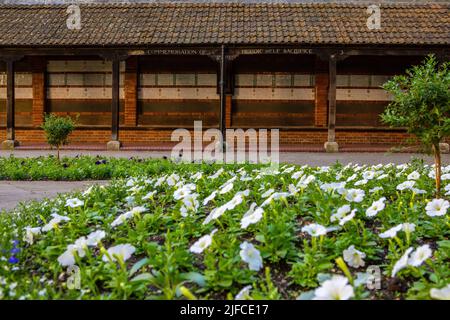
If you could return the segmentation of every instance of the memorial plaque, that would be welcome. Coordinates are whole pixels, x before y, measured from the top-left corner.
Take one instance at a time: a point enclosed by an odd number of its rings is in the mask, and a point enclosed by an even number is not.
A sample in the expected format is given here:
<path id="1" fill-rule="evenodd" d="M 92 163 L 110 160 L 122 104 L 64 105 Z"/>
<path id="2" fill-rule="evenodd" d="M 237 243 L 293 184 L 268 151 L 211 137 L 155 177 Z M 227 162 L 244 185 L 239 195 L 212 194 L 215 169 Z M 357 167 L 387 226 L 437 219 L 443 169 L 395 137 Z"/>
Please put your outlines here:
<path id="1" fill-rule="evenodd" d="M 176 85 L 179 86 L 195 86 L 196 79 L 195 74 L 176 74 Z"/>
<path id="2" fill-rule="evenodd" d="M 276 74 L 275 77 L 275 83 L 277 87 L 291 87 L 292 85 L 292 75 L 290 74 Z"/>
<path id="3" fill-rule="evenodd" d="M 216 86 L 217 82 L 217 75 L 215 74 L 198 74 L 197 77 L 197 85 L 202 86 Z"/>

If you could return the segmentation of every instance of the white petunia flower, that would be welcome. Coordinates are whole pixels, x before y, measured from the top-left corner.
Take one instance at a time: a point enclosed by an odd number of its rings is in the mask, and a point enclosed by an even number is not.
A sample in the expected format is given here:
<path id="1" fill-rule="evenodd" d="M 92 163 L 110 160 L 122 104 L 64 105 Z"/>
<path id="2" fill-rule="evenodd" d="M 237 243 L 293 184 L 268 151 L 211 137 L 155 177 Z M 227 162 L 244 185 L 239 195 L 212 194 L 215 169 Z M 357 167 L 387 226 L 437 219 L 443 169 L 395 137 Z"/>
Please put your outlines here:
<path id="1" fill-rule="evenodd" d="M 240 245 L 241 250 L 240 251 L 240 256 L 242 260 L 248 264 L 250 270 L 258 271 L 263 267 L 263 263 L 262 258 L 259 251 L 253 246 L 253 244 L 246 242 L 245 242 Z"/>
<path id="2" fill-rule="evenodd" d="M 347 300 L 354 297 L 354 291 L 352 286 L 348 284 L 348 278 L 341 276 L 333 276 L 333 278 L 329 280 L 324 281 L 320 287 L 316 289 L 314 293 L 315 295 L 313 299 L 316 300 Z"/>
<path id="3" fill-rule="evenodd" d="M 375 178 L 376 174 L 374 171 L 366 171 L 362 173 L 362 176 L 364 180 L 370 180 Z"/>
<path id="4" fill-rule="evenodd" d="M 167 177 L 166 181 L 167 185 L 172 186 L 174 186 L 180 179 L 179 175 L 178 175 L 174 173 L 172 174 L 168 177 Z"/>
<path id="5" fill-rule="evenodd" d="M 24 241 L 31 245 L 34 243 L 34 239 L 37 235 L 41 234 L 41 228 L 39 227 L 25 227 L 25 230 Z"/>
<path id="6" fill-rule="evenodd" d="M 352 220 L 353 219 L 355 215 L 357 210 L 355 209 L 353 209 L 350 214 L 347 215 L 342 217 L 339 221 L 339 225 L 343 226 L 344 225 L 348 222 Z"/>
<path id="7" fill-rule="evenodd" d="M 190 185 L 185 185 L 176 190 L 175 191 L 173 196 L 175 200 L 179 200 L 184 198 L 191 194 L 194 189 L 195 191 L 195 185 L 189 184 Z"/>
<path id="8" fill-rule="evenodd" d="M 101 240 L 105 238 L 106 234 L 104 231 L 100 230 L 96 230 L 96 231 L 90 233 L 87 237 L 87 245 L 90 246 L 96 246 Z"/>
<path id="9" fill-rule="evenodd" d="M 237 194 L 228 202 L 223 205 L 226 209 L 227 210 L 232 210 L 237 206 L 243 202 L 243 194 L 239 193 L 240 194 Z"/>
<path id="10" fill-rule="evenodd" d="M 351 206 L 347 204 L 345 205 L 344 205 L 339 208 L 338 207 L 337 213 L 333 214 L 330 218 L 331 223 L 332 222 L 342 219 L 346 214 L 351 212 Z"/>
<path id="11" fill-rule="evenodd" d="M 327 233 L 327 229 L 323 226 L 319 224 L 313 223 L 308 225 L 307 225 L 302 228 L 301 231 L 304 232 L 308 233 L 310 236 L 315 237 L 321 236 L 326 234 Z"/>
<path id="12" fill-rule="evenodd" d="M 420 178 L 420 174 L 416 171 L 414 171 L 410 173 L 407 177 L 408 180 L 418 180 Z"/>
<path id="13" fill-rule="evenodd" d="M 411 233 L 415 231 L 415 229 L 416 225 L 413 223 L 403 223 L 402 226 L 402 231 L 409 233 Z"/>
<path id="14" fill-rule="evenodd" d="M 446 195 L 450 195 L 450 184 L 448 184 L 444 189 L 446 192 L 447 190 Z"/>
<path id="15" fill-rule="evenodd" d="M 151 198 L 153 198 L 153 197 L 156 193 L 156 191 L 151 191 L 147 193 L 142 199 L 143 200 L 147 200 Z"/>
<path id="16" fill-rule="evenodd" d="M 54 217 L 41 229 L 43 232 L 47 232 L 51 230 L 56 228 L 62 221 L 70 221 L 70 218 L 53 213 L 51 216 Z"/>
<path id="17" fill-rule="evenodd" d="M 300 178 L 303 174 L 303 171 L 298 171 L 294 173 L 293 173 L 291 177 L 292 179 L 296 180 Z"/>
<path id="18" fill-rule="evenodd" d="M 355 186 L 359 186 L 364 185 L 368 183 L 368 180 L 367 179 L 363 179 L 361 180 L 360 180 L 354 183 Z"/>
<path id="19" fill-rule="evenodd" d="M 407 267 L 408 265 L 408 261 L 409 255 L 413 249 L 412 247 L 411 247 L 407 249 L 403 255 L 395 264 L 392 271 L 392 277 L 393 277 L 401 270 Z"/>
<path id="20" fill-rule="evenodd" d="M 426 214 L 431 217 L 438 216 L 442 216 L 446 214 L 450 206 L 450 202 L 446 200 L 442 199 L 433 199 L 433 200 L 429 202 L 426 206 Z"/>
<path id="21" fill-rule="evenodd" d="M 75 259 L 74 254 L 77 250 L 77 248 L 73 245 L 69 245 L 64 253 L 57 258 L 57 260 L 61 266 L 71 266 L 75 264 Z"/>
<path id="22" fill-rule="evenodd" d="M 241 220 L 241 227 L 242 229 L 246 229 L 250 224 L 254 224 L 260 221 L 263 216 L 264 211 L 262 208 L 256 207 L 256 203 L 253 203 L 249 211 L 245 214 Z"/>
<path id="23" fill-rule="evenodd" d="M 210 195 L 203 200 L 203 204 L 204 206 L 206 205 L 212 200 L 216 197 L 217 193 L 217 191 L 213 191 Z"/>
<path id="24" fill-rule="evenodd" d="M 199 207 L 199 203 L 197 199 L 198 195 L 199 194 L 190 194 L 183 198 L 182 203 L 183 201 L 183 205 L 180 209 L 180 212 L 183 217 L 187 217 L 189 212 L 191 212 L 196 213 Z"/>
<path id="25" fill-rule="evenodd" d="M 211 245 L 212 241 L 212 237 L 217 230 L 216 228 L 211 234 L 203 236 L 192 245 L 189 250 L 190 251 L 194 253 L 199 254 L 201 253 L 207 248 Z"/>
<path id="26" fill-rule="evenodd" d="M 121 214 L 111 223 L 111 227 L 113 227 L 113 228 L 124 223 L 124 222 L 132 217 L 132 214 L 130 212 L 126 212 L 126 213 Z"/>
<path id="27" fill-rule="evenodd" d="M 224 170 L 225 169 L 221 168 L 217 171 L 216 172 L 216 173 L 208 177 L 208 178 L 213 180 L 218 178 L 224 171 Z"/>
<path id="28" fill-rule="evenodd" d="M 348 189 L 345 195 L 345 199 L 350 202 L 355 202 L 359 203 L 359 202 L 363 201 L 365 194 L 364 190 L 358 189 Z"/>
<path id="29" fill-rule="evenodd" d="M 129 212 L 132 216 L 140 214 L 147 211 L 148 209 L 142 206 L 139 206 L 132 208 Z"/>
<path id="30" fill-rule="evenodd" d="M 391 228 L 384 232 L 379 234 L 379 237 L 384 238 L 392 238 L 396 236 L 398 231 L 402 230 L 403 224 L 400 224 L 396 226 Z"/>
<path id="31" fill-rule="evenodd" d="M 439 300 L 450 300 L 450 284 L 440 289 L 434 288 L 433 287 L 430 291 L 430 294 L 431 298 Z"/>
<path id="32" fill-rule="evenodd" d="M 261 207 L 264 207 L 269 204 L 274 200 L 276 200 L 284 198 L 284 199 L 291 195 L 289 192 L 276 192 L 272 194 L 261 204 Z"/>
<path id="33" fill-rule="evenodd" d="M 414 186 L 416 182 L 414 181 L 406 181 L 402 183 L 398 185 L 397 185 L 396 189 L 400 191 L 406 190 L 409 189 L 411 190 Z"/>
<path id="34" fill-rule="evenodd" d="M 432 255 L 432 251 L 429 246 L 428 244 L 419 247 L 412 253 L 408 261 L 408 264 L 412 266 L 417 267 L 421 265 L 425 260 L 429 259 Z"/>
<path id="35" fill-rule="evenodd" d="M 124 262 L 129 259 L 136 249 L 135 247 L 129 244 L 121 244 L 109 248 L 107 251 L 112 261 L 116 261 L 117 257 L 118 257 Z M 108 255 L 103 255 L 102 260 L 106 262 L 110 261 L 109 260 L 107 256 Z"/>
<path id="36" fill-rule="evenodd" d="M 252 287 L 253 286 L 249 285 L 245 287 L 235 296 L 235 300 L 251 300 L 250 293 L 250 289 L 251 291 Z"/>
<path id="37" fill-rule="evenodd" d="M 262 198 L 266 198 L 273 194 L 275 191 L 275 190 L 271 188 L 272 189 L 269 189 L 262 194 L 261 197 Z"/>
<path id="38" fill-rule="evenodd" d="M 198 172 L 193 175 L 191 175 L 190 179 L 194 180 L 198 180 L 202 178 L 203 177 L 203 173 L 202 172 Z"/>
<path id="39" fill-rule="evenodd" d="M 382 180 L 388 178 L 388 175 L 386 174 L 382 174 L 376 178 L 378 179 L 376 180 Z"/>
<path id="40" fill-rule="evenodd" d="M 354 245 L 352 245 L 343 251 L 343 257 L 344 259 L 350 266 L 355 268 L 362 267 L 366 264 L 365 263 L 363 259 L 367 256 L 366 255 L 365 253 L 355 249 Z"/>
<path id="41" fill-rule="evenodd" d="M 81 200 L 77 198 L 73 198 L 71 199 L 67 199 L 66 202 L 65 206 L 68 207 L 74 208 L 79 207 L 83 205 L 84 205 L 84 201 Z"/>
<path id="42" fill-rule="evenodd" d="M 316 177 L 312 175 L 308 175 L 310 176 L 302 176 L 296 186 L 297 188 L 301 189 L 305 189 L 308 185 L 316 180 Z"/>
<path id="43" fill-rule="evenodd" d="M 230 183 L 229 183 L 224 186 L 219 190 L 219 194 L 225 194 L 229 192 L 233 189 L 234 185 L 232 182 Z"/>
<path id="44" fill-rule="evenodd" d="M 385 208 L 385 203 L 383 202 L 387 199 L 384 197 L 383 197 L 378 200 L 373 202 L 371 206 L 366 210 L 366 216 L 369 217 L 373 217 Z"/>
<path id="45" fill-rule="evenodd" d="M 326 192 L 333 192 L 336 190 L 340 189 L 345 188 L 346 182 L 335 182 L 331 183 L 325 183 L 320 186 L 320 189 Z"/>
<path id="46" fill-rule="evenodd" d="M 138 206 L 133 208 L 129 211 L 119 215 L 111 224 L 111 227 L 115 227 L 122 224 L 127 220 L 133 217 L 134 216 L 139 215 L 139 214 L 147 211 L 148 209 L 142 206 Z"/>

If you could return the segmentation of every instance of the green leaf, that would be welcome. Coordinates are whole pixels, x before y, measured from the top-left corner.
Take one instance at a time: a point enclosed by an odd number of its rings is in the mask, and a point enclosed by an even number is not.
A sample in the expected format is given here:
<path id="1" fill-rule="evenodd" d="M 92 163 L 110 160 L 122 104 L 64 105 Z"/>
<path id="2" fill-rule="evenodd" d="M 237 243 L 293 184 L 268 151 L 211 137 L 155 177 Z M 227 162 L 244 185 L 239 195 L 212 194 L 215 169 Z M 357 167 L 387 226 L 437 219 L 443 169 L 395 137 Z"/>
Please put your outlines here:
<path id="1" fill-rule="evenodd" d="M 132 268 L 131 268 L 129 272 L 129 276 L 131 276 L 137 272 L 140 269 L 144 266 L 149 264 L 150 262 L 148 258 L 144 258 L 134 264 Z"/>
<path id="2" fill-rule="evenodd" d="M 154 277 L 149 273 L 143 273 L 138 275 L 129 281 L 132 281 L 130 282 L 145 281 L 150 281 L 154 279 Z"/>
<path id="3" fill-rule="evenodd" d="M 189 272 L 187 273 L 182 273 L 181 275 L 182 279 L 193 282 L 200 286 L 200 287 L 204 287 L 205 285 L 206 284 L 204 275 L 201 274 L 197 272 Z"/>

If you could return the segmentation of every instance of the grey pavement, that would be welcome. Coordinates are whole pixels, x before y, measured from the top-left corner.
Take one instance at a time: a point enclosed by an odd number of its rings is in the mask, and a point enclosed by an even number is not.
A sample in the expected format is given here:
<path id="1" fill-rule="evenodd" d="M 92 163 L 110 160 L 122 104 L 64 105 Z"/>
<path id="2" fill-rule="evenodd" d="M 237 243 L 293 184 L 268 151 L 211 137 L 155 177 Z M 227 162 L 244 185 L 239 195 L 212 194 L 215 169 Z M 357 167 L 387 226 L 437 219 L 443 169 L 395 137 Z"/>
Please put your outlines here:
<path id="1" fill-rule="evenodd" d="M 38 200 L 46 198 L 51 198 L 56 196 L 60 193 L 65 193 L 77 190 L 82 190 L 94 184 L 106 184 L 108 181 L 73 181 L 69 182 L 59 181 L 0 181 L 0 211 L 3 209 L 10 210 L 16 207 L 20 201 Z"/>

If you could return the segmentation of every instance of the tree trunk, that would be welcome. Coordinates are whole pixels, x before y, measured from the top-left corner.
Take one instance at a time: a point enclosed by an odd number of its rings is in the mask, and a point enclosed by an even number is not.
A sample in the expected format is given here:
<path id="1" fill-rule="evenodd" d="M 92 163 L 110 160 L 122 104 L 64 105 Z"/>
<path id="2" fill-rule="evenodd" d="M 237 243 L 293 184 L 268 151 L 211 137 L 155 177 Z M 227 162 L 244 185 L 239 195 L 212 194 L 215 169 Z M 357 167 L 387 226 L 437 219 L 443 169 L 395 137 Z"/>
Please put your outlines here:
<path id="1" fill-rule="evenodd" d="M 59 163 L 60 161 L 60 147 L 61 146 L 57 145 L 57 159 Z"/>
<path id="2" fill-rule="evenodd" d="M 435 169 L 436 191 L 436 198 L 439 198 L 440 196 L 441 182 L 441 154 L 439 144 L 435 144 L 434 146 L 433 144 L 433 149 L 435 161 Z"/>

